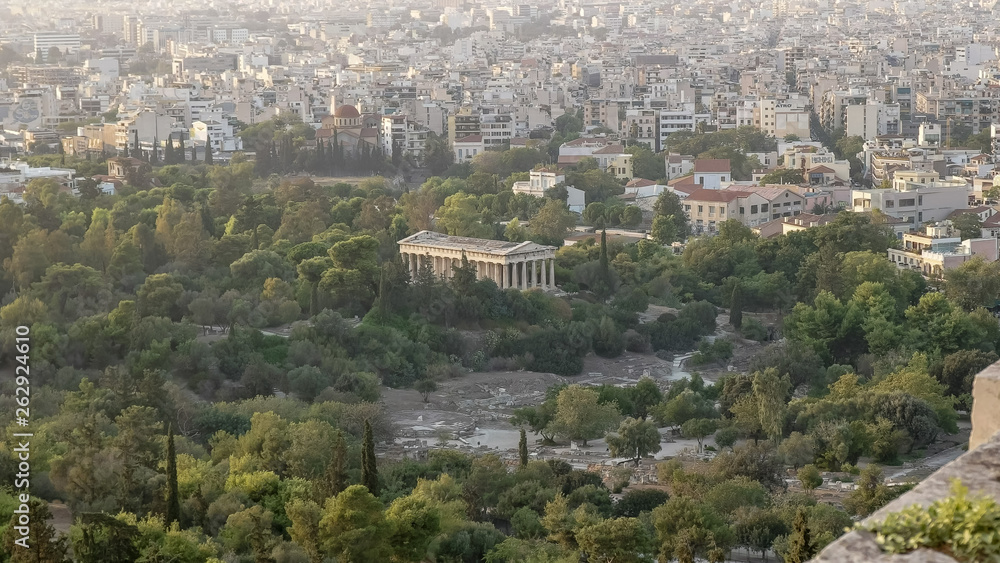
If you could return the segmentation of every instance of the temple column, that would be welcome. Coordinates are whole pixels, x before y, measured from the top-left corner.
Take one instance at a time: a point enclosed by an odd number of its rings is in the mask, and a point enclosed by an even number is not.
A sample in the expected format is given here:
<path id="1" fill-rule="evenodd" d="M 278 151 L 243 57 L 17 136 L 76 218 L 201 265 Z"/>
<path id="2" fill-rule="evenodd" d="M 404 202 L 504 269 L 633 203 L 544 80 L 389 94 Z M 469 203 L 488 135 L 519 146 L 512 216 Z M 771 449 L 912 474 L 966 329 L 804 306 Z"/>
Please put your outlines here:
<path id="1" fill-rule="evenodd" d="M 505 264 L 504 267 L 505 271 L 505 275 L 507 278 L 507 283 L 506 288 L 510 288 L 514 287 L 515 282 L 516 278 L 516 266 L 512 264 Z"/>
<path id="2" fill-rule="evenodd" d="M 537 274 L 537 260 L 531 260 L 531 287 L 537 287 L 538 283 Z"/>
<path id="3" fill-rule="evenodd" d="M 542 259 L 541 274 L 541 286 L 544 291 L 549 289 L 548 283 L 547 267 L 547 259 Z"/>
<path id="4" fill-rule="evenodd" d="M 555 263 L 555 259 L 554 257 L 550 259 L 549 269 L 550 279 L 550 288 L 555 289 L 556 284 L 555 271 L 554 267 Z"/>
<path id="5" fill-rule="evenodd" d="M 527 261 L 523 260 L 520 263 L 520 274 L 519 287 L 522 291 L 527 289 L 528 278 L 527 273 Z"/>
<path id="6" fill-rule="evenodd" d="M 418 264 L 419 260 L 418 255 L 410 252 L 409 257 L 409 264 L 411 272 L 411 276 L 414 280 L 417 277 L 419 270 Z"/>

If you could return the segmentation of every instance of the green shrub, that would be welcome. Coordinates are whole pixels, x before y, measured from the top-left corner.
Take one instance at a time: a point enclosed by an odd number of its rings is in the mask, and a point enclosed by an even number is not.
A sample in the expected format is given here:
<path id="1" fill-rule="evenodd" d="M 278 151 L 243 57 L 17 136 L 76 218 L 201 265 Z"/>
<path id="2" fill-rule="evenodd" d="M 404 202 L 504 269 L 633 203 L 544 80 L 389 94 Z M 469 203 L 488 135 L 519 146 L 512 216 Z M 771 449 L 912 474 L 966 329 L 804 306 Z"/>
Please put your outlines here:
<path id="1" fill-rule="evenodd" d="M 956 479 L 952 481 L 951 496 L 935 501 L 926 509 L 918 505 L 911 506 L 897 513 L 889 514 L 884 521 L 856 527 L 875 533 L 877 541 L 885 551 L 892 553 L 903 553 L 922 548 L 928 548 L 946 552 L 960 561 L 997 561 L 1000 557 L 1000 507 L 993 499 L 980 496 L 968 498 L 968 490 Z"/>
<path id="2" fill-rule="evenodd" d="M 767 331 L 760 321 L 751 317 L 745 317 L 739 330 L 739 332 L 744 338 L 761 342 L 765 341 L 767 337 Z"/>

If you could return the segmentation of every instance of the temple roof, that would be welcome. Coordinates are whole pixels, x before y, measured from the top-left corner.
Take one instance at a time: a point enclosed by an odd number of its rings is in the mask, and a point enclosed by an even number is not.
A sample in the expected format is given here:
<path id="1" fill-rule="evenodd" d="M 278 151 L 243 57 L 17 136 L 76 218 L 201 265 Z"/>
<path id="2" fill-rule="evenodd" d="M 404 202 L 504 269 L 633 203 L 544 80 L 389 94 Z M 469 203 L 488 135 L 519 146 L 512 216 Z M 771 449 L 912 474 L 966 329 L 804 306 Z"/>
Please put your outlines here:
<path id="1" fill-rule="evenodd" d="M 458 250 L 465 250 L 491 254 L 499 256 L 507 256 L 542 251 L 556 251 L 555 247 L 542 245 L 529 241 L 518 243 L 503 241 L 465 237 L 452 236 L 432 231 L 425 230 L 398 241 L 399 244 L 420 245 L 435 248 Z"/>

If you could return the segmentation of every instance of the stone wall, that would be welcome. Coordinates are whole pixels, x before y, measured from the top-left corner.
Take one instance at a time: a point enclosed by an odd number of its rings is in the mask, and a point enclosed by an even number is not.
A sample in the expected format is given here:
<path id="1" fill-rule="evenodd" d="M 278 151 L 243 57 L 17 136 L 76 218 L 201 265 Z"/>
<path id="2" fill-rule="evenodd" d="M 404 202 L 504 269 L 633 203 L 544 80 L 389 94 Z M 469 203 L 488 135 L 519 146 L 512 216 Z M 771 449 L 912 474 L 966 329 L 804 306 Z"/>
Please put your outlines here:
<path id="1" fill-rule="evenodd" d="M 975 379 L 973 389 L 973 395 L 972 430 L 970 438 L 969 451 L 973 450 L 987 441 L 1000 431 L 1000 362 L 997 362 L 978 374 Z"/>

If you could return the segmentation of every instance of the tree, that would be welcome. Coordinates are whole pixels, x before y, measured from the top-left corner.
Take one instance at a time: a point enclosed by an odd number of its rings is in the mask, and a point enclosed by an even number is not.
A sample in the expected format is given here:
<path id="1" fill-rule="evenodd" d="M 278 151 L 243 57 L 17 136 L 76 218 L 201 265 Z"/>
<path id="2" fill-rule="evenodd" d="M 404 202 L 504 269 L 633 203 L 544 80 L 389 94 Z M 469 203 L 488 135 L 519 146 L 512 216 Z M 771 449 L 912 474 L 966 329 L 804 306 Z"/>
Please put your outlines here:
<path id="1" fill-rule="evenodd" d="M 736 442 L 739 436 L 739 431 L 733 426 L 725 426 L 716 431 L 714 438 L 716 445 L 721 448 L 732 448 Z"/>
<path id="2" fill-rule="evenodd" d="M 823 479 L 818 469 L 815 465 L 809 464 L 798 470 L 797 477 L 801 482 L 803 489 L 810 491 L 822 485 Z"/>
<path id="3" fill-rule="evenodd" d="M 799 169 L 795 169 L 779 168 L 763 176 L 757 183 L 762 186 L 770 184 L 802 184 L 804 181 L 803 170 Z"/>
<path id="4" fill-rule="evenodd" d="M 738 330 L 741 328 L 743 320 L 743 303 L 741 287 L 740 283 L 738 281 L 734 286 L 730 303 L 730 323 L 734 328 Z"/>
<path id="5" fill-rule="evenodd" d="M 652 225 L 652 234 L 655 240 L 663 244 L 669 244 L 676 241 L 684 242 L 690 230 L 686 214 L 678 196 L 672 192 L 664 191 L 658 198 L 654 208 L 655 213 Z"/>
<path id="6" fill-rule="evenodd" d="M 613 405 L 603 405 L 598 403 L 599 394 L 595 391 L 578 385 L 572 385 L 561 390 L 556 401 L 556 410 L 554 418 L 550 425 L 553 432 L 570 440 L 580 440 L 585 447 L 588 439 L 600 437 L 619 420 L 619 414 L 617 408 Z"/>
<path id="7" fill-rule="evenodd" d="M 327 499 L 319 525 L 321 544 L 325 553 L 338 559 L 354 563 L 381 563 L 389 559 L 389 528 L 385 521 L 381 504 L 375 496 L 364 485 L 354 485 L 349 487 L 335 497 Z"/>
<path id="8" fill-rule="evenodd" d="M 67 555 L 68 547 L 66 538 L 58 536 L 53 526 L 48 523 L 51 518 L 51 513 L 46 503 L 38 499 L 31 498 L 28 503 L 27 517 L 30 524 L 27 531 L 26 546 L 18 542 L 22 536 L 16 528 L 21 527 L 18 514 L 14 514 L 3 535 L 4 551 L 9 554 L 11 563 L 62 563 L 70 561 Z"/>
<path id="9" fill-rule="evenodd" d="M 639 466 L 639 461 L 647 455 L 660 451 L 661 436 L 653 423 L 644 420 L 628 417 L 621 422 L 616 433 L 607 435 L 606 440 L 612 455 L 616 457 L 625 457 L 631 459 L 635 466 Z"/>
<path id="10" fill-rule="evenodd" d="M 421 394 L 423 402 L 427 404 L 430 393 L 437 391 L 438 387 L 436 382 L 431 379 L 420 379 L 414 385 L 414 390 Z"/>
<path id="11" fill-rule="evenodd" d="M 430 543 L 441 530 L 442 515 L 438 502 L 417 496 L 411 495 L 395 499 L 390 505 L 385 513 L 386 523 L 391 535 L 389 542 L 395 555 L 394 560 L 401 561 L 425 561 Z"/>
<path id="12" fill-rule="evenodd" d="M 632 161 L 633 177 L 651 180 L 656 180 L 666 178 L 665 160 L 662 154 L 658 155 L 645 146 L 636 144 L 626 148 L 625 151 L 633 156 Z"/>
<path id="13" fill-rule="evenodd" d="M 816 555 L 817 550 L 811 539 L 806 512 L 804 508 L 799 507 L 797 511 L 793 526 L 793 530 L 788 552 L 784 557 L 785 563 L 805 563 L 811 559 Z"/>
<path id="14" fill-rule="evenodd" d="M 962 240 L 981 237 L 982 223 L 979 217 L 976 213 L 963 213 L 953 220 L 953 227 L 960 231 Z"/>
<path id="15" fill-rule="evenodd" d="M 374 439 L 370 422 L 366 420 L 364 424 L 364 430 L 362 442 L 362 483 L 372 495 L 378 494 L 378 472 L 376 462 L 374 447 Z"/>
<path id="16" fill-rule="evenodd" d="M 521 225 L 518 219 L 515 217 L 508 222 L 504 232 L 504 237 L 510 242 L 514 242 L 516 243 L 525 241 L 527 238 L 527 230 Z"/>
<path id="17" fill-rule="evenodd" d="M 621 218 L 621 224 L 623 227 L 631 229 L 639 226 L 643 218 L 641 209 L 637 206 L 633 205 L 629 205 L 624 208 Z"/>
<path id="18" fill-rule="evenodd" d="M 213 165 L 213 160 L 212 149 L 210 143 L 206 142 L 205 148 L 204 161 L 205 164 L 210 166 Z"/>
<path id="19" fill-rule="evenodd" d="M 292 541 L 302 548 L 311 563 L 323 563 L 323 554 L 320 537 L 320 522 L 323 512 L 319 505 L 311 500 L 299 499 L 294 499 L 286 505 L 285 510 L 291 525 L 287 529 Z"/>
<path id="20" fill-rule="evenodd" d="M 649 560 L 654 552 L 653 539 L 649 534 L 645 525 L 637 518 L 611 518 L 579 529 L 576 533 L 576 538 L 581 550 L 589 556 L 587 561 L 597 563 L 639 563 Z"/>
<path id="21" fill-rule="evenodd" d="M 484 215 L 480 212 L 478 199 L 476 196 L 461 192 L 447 197 L 442 205 L 435 214 L 437 227 L 452 236 L 461 236 L 477 238 L 489 238 L 493 232 L 493 226 L 482 223 Z"/>
<path id="22" fill-rule="evenodd" d="M 986 262 L 982 257 L 976 256 L 957 267 L 945 271 L 945 295 L 965 310 L 973 310 L 978 307 L 993 307 L 1000 295 L 1000 262 Z"/>
<path id="23" fill-rule="evenodd" d="M 799 432 L 793 432 L 779 445 L 778 452 L 783 459 L 785 464 L 790 465 L 796 469 L 810 463 L 814 460 L 816 447 L 815 441 L 811 436 L 803 434 Z"/>
<path id="24" fill-rule="evenodd" d="M 709 418 L 717 416 L 712 401 L 706 399 L 689 388 L 676 395 L 672 398 L 656 407 L 653 412 L 658 422 L 664 425 L 675 426 L 680 426 L 689 420 L 697 418 Z"/>
<path id="25" fill-rule="evenodd" d="M 181 517 L 177 475 L 177 463 L 174 439 L 173 424 L 168 425 L 166 462 L 167 482 L 167 510 L 165 522 L 168 526 L 175 522 L 180 523 Z"/>
<path id="26" fill-rule="evenodd" d="M 139 529 L 135 526 L 106 514 L 98 513 L 88 513 L 80 516 L 78 521 L 71 527 L 70 531 L 73 553 L 79 563 L 133 563 L 139 559 L 140 553 L 137 539 L 140 535 Z"/>
<path id="27" fill-rule="evenodd" d="M 696 418 L 687 421 L 681 425 L 681 432 L 687 438 L 693 438 L 697 440 L 699 453 L 702 450 L 702 443 L 704 438 L 714 432 L 717 427 L 717 421 L 713 419 L 701 418 Z"/>
<path id="28" fill-rule="evenodd" d="M 649 413 L 650 408 L 660 403 L 663 399 L 663 395 L 655 381 L 652 378 L 643 376 L 631 389 L 629 394 L 633 405 L 633 412 L 636 417 L 645 420 Z"/>
<path id="29" fill-rule="evenodd" d="M 859 517 L 866 517 L 886 504 L 896 496 L 885 484 L 882 470 L 878 465 L 870 464 L 861 471 L 857 483 L 857 488 L 848 495 L 844 502 L 844 507 L 851 513 Z"/>
<path id="30" fill-rule="evenodd" d="M 545 242 L 556 244 L 561 244 L 569 230 L 577 223 L 574 216 L 569 210 L 564 202 L 550 199 L 545 204 L 530 220 L 530 228 L 531 234 Z"/>
<path id="31" fill-rule="evenodd" d="M 610 317 L 604 315 L 599 322 L 596 330 L 592 339 L 594 352 L 598 355 L 607 358 L 614 358 L 621 355 L 625 347 L 623 335 L 614 322 Z"/>
<path id="32" fill-rule="evenodd" d="M 521 427 L 519 434 L 519 444 L 518 448 L 519 456 L 519 467 L 523 468 L 527 467 L 529 458 L 528 453 L 528 447 L 525 429 Z"/>
<path id="33" fill-rule="evenodd" d="M 318 485 L 317 490 L 320 498 L 325 499 L 337 495 L 342 491 L 346 489 L 348 485 L 347 462 L 347 447 L 342 431 L 338 430 L 335 438 L 331 456 L 323 475 Z"/>

